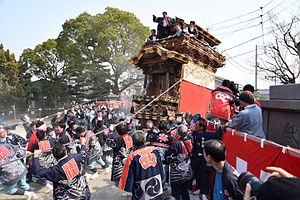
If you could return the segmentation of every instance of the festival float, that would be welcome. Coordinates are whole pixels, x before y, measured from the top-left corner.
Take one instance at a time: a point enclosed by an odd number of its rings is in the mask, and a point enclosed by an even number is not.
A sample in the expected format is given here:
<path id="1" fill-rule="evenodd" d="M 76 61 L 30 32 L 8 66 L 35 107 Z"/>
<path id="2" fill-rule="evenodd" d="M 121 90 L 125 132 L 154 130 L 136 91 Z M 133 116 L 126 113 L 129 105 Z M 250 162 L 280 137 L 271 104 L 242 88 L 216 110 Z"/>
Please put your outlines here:
<path id="1" fill-rule="evenodd" d="M 181 37 L 171 36 L 155 41 L 146 42 L 137 55 L 130 60 L 130 63 L 142 70 L 145 76 L 144 85 L 144 95 L 140 96 L 133 96 L 133 102 L 138 105 L 136 111 L 142 108 L 147 104 L 172 86 L 180 80 L 183 80 L 156 101 L 134 117 L 139 120 L 144 124 L 146 120 L 152 120 L 155 122 L 165 120 L 170 116 L 174 116 L 177 112 L 185 112 L 198 113 L 203 116 L 207 113 L 211 99 L 211 92 L 215 87 L 215 74 L 218 68 L 224 67 L 226 58 L 215 49 L 222 42 L 216 38 L 198 25 L 195 26 L 198 32 L 198 37 L 192 36 L 186 33 Z M 181 19 L 177 18 L 176 21 L 186 25 Z"/>

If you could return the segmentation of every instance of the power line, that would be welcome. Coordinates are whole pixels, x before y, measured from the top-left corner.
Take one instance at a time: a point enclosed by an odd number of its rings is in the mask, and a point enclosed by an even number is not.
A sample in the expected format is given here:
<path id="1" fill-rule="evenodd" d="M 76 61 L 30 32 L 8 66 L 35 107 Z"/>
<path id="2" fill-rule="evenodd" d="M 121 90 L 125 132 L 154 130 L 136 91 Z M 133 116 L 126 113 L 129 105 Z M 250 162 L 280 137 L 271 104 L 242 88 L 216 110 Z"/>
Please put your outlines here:
<path id="1" fill-rule="evenodd" d="M 216 25 L 224 23 L 230 21 L 243 17 L 257 12 L 261 9 L 257 9 L 257 10 L 252 11 L 245 14 L 243 14 L 239 16 L 226 20 L 220 22 L 207 26 L 209 28 Z"/>
<path id="2" fill-rule="evenodd" d="M 265 21 L 264 22 L 260 22 L 259 24 L 249 26 L 247 25 L 251 24 L 251 22 L 240 28 L 236 30 L 230 31 L 223 33 L 219 34 L 221 35 L 226 34 L 229 34 L 225 36 L 220 39 L 223 39 L 233 34 L 234 33 L 244 30 L 251 28 L 253 28 L 261 25 L 267 21 L 271 20 L 269 19 Z M 261 15 L 257 18 L 261 18 L 263 16 Z"/>
<path id="3" fill-rule="evenodd" d="M 252 51 L 249 51 L 236 55 L 230 57 L 229 59 L 231 59 L 245 55 L 251 53 L 255 52 L 255 50 L 250 50 Z M 263 46 L 261 47 L 257 48 L 259 49 L 263 49 L 265 47 Z"/>
<path id="4" fill-rule="evenodd" d="M 253 21 L 262 17 L 261 16 L 260 14 L 259 16 L 249 19 L 236 23 L 229 25 L 224 26 L 216 29 L 211 29 L 214 31 L 215 31 L 228 28 L 241 24 L 248 22 Z M 282 2 L 275 6 L 273 8 L 266 12 L 266 14 L 270 12 L 279 6 L 286 1 L 284 0 Z M 260 10 L 264 8 L 273 2 L 274 1 L 270 1 L 269 3 L 264 6 L 260 8 Z"/>
<path id="5" fill-rule="evenodd" d="M 230 50 L 238 47 L 250 42 L 255 40 L 263 36 L 261 35 L 256 37 L 241 43 L 227 49 L 223 50 L 225 53 L 225 51 L 229 51 Z"/>
<path id="6" fill-rule="evenodd" d="M 269 2 L 265 5 L 262 7 L 264 8 L 271 4 L 274 0 L 273 0 Z"/>
<path id="7" fill-rule="evenodd" d="M 247 29 L 255 27 L 260 25 L 261 24 L 257 24 L 253 25 L 245 27 L 240 28 L 235 30 L 222 33 L 218 34 L 215 35 L 219 36 L 224 35 L 229 33 L 233 33 Z"/>
<path id="8" fill-rule="evenodd" d="M 237 69 L 242 72 L 249 74 L 254 75 L 254 72 L 247 68 L 246 68 L 236 61 L 231 58 L 233 57 L 228 56 L 228 54 L 226 55 L 230 58 L 228 59 L 227 59 L 230 64 Z M 271 80 L 266 80 L 263 78 L 259 76 L 258 77 L 259 79 L 265 81 L 269 81 Z M 233 60 L 236 64 L 235 64 L 229 60 L 229 59 Z"/>
<path id="9" fill-rule="evenodd" d="M 212 29 L 212 31 L 215 31 L 228 28 L 238 25 L 248 22 L 250 22 L 260 18 L 260 16 L 252 18 L 248 20 L 247 20 L 237 23 L 225 26 L 215 29 Z"/>
<path id="10" fill-rule="evenodd" d="M 239 63 L 234 59 L 230 56 L 229 55 L 227 52 L 226 54 L 228 57 L 229 58 L 232 60 L 230 61 L 228 60 L 232 65 L 234 63 L 230 62 L 232 61 L 235 62 L 239 67 L 244 68 L 242 69 L 249 71 L 247 72 L 253 74 L 255 73 L 251 70 L 245 67 Z"/>
<path id="11" fill-rule="evenodd" d="M 278 7 L 282 4 L 286 2 L 286 0 L 281 1 L 279 4 L 278 4 L 266 12 L 266 14 L 271 12 L 273 10 Z"/>
<path id="12" fill-rule="evenodd" d="M 245 73 L 253 75 L 255 73 L 247 71 L 246 71 L 239 67 L 229 60 L 228 61 L 229 63 L 237 69 L 244 73 Z"/>
<path id="13" fill-rule="evenodd" d="M 250 15 L 259 11 L 260 11 L 260 8 L 249 12 L 235 17 L 222 21 L 216 23 L 211 25 L 207 26 L 207 28 L 211 28 L 212 26 L 216 26 L 216 25 L 231 21 L 236 19 L 244 17 L 248 15 Z M 271 0 L 271 1 L 267 3 L 267 4 L 262 7 L 263 8 L 264 8 L 271 4 L 274 0 Z"/>
<path id="14" fill-rule="evenodd" d="M 255 24 L 257 25 L 253 25 L 246 27 L 242 28 L 232 31 L 224 33 L 224 34 L 228 34 L 220 39 L 223 39 L 233 34 L 234 33 L 248 29 L 253 28 L 261 25 L 259 24 Z"/>
<path id="15" fill-rule="evenodd" d="M 291 3 L 286 7 L 279 11 L 275 14 L 273 15 L 276 16 L 280 14 L 280 13 L 286 10 L 293 5 L 294 5 L 299 1 L 297 0 L 295 2 Z M 266 22 L 271 20 L 271 18 L 270 18 L 267 20 L 263 22 Z M 267 12 L 268 13 L 270 13 L 271 10 Z"/>
<path id="16" fill-rule="evenodd" d="M 263 24 L 266 22 L 271 20 L 271 18 L 267 19 L 268 20 L 263 21 L 263 8 L 264 8 L 272 3 L 274 1 L 271 1 L 263 7 L 260 7 L 261 13 L 261 15 L 257 17 L 234 24 L 226 26 L 219 28 L 215 30 L 219 30 L 223 28 L 227 28 L 241 24 L 242 24 L 246 22 L 250 22 L 247 25 L 240 28 L 233 31 L 230 31 L 218 34 L 216 35 L 218 36 L 226 34 L 229 34 L 225 36 L 220 39 L 223 39 L 233 34 L 234 33 L 244 30 L 256 27 L 257 26 L 261 25 L 262 30 L 262 34 L 261 35 L 263 39 L 263 44 L 264 42 L 264 33 Z M 246 26 L 252 23 L 251 22 L 252 21 L 257 19 L 260 18 L 261 18 L 261 20 L 260 24 L 248 26 Z M 267 10 L 266 14 L 269 13 L 276 8 L 281 5 L 281 4 L 286 1 L 283 0 L 278 4 L 272 8 L 268 11 Z M 292 3 L 285 8 L 280 11 L 275 15 L 274 16 L 278 15 L 280 13 L 285 10 L 289 7 L 295 3 Z"/>
<path id="17" fill-rule="evenodd" d="M 227 49 L 223 50 L 224 51 L 228 51 L 232 49 L 236 48 L 250 42 L 262 37 L 269 34 L 274 32 L 275 31 L 279 30 L 280 27 L 279 27 L 275 29 L 270 31 L 267 33 L 263 35 L 258 36 L 253 38 L 241 43 Z M 290 22 L 289 24 L 287 24 L 284 26 L 282 28 L 287 26 L 291 24 Z M 296 23 L 300 21 L 298 19 L 298 21 Z"/>
<path id="18" fill-rule="evenodd" d="M 228 60 L 230 59 L 237 64 L 237 65 L 246 70 L 250 72 L 247 72 L 243 71 L 243 72 L 252 74 L 253 76 L 254 74 L 255 73 L 251 70 L 245 67 L 238 62 L 234 59 L 232 58 L 234 57 L 230 57 L 226 52 L 226 55 L 230 58 L 228 59 L 227 59 L 233 66 L 234 64 Z M 265 80 L 265 79 L 259 76 L 257 77 L 261 80 Z M 253 52 L 256 50 L 251 51 Z M 236 64 L 235 67 L 237 67 Z M 260 48 L 262 48 L 261 46 Z"/>
<path id="19" fill-rule="evenodd" d="M 269 21 L 270 19 L 271 18 L 267 19 L 269 20 L 263 21 L 263 16 L 266 14 L 270 13 L 270 12 L 278 7 L 286 1 L 287 0 L 284 0 L 279 3 L 273 7 L 264 14 L 263 12 L 263 8 L 265 8 L 273 2 L 275 0 L 271 1 L 264 6 L 259 9 L 261 12 L 261 14 L 259 16 L 249 19 L 233 24 L 224 26 L 216 29 L 212 31 L 215 31 L 228 28 L 249 22 L 253 21 L 259 18 L 261 18 L 261 20 L 260 24 L 262 27 L 262 35 L 264 35 L 263 32 L 263 22 Z M 221 35 L 225 34 L 230 33 L 229 35 L 238 31 L 243 30 L 243 26 L 242 28 L 235 30 L 235 31 L 218 34 Z M 284 9 L 277 13 L 275 16 L 277 15 L 288 8 L 289 7 L 297 2 L 297 1 L 293 3 L 292 3 Z M 256 26 L 252 26 L 250 27 L 246 27 L 245 29 L 254 27 Z M 228 36 L 226 36 L 224 37 L 220 39 L 222 39 L 226 37 Z M 250 22 L 249 24 L 251 24 Z"/>
<path id="20" fill-rule="evenodd" d="M 271 18 L 268 18 L 267 20 L 259 22 L 261 23 L 257 25 L 248 26 L 250 27 L 245 27 L 245 26 L 239 29 L 229 32 L 218 34 L 220 35 L 228 33 L 229 34 L 221 38 L 222 39 L 226 38 L 227 37 L 236 32 L 241 31 L 245 29 L 251 28 L 261 25 L 262 27 L 262 32 L 261 36 L 264 38 L 265 33 L 264 35 L 263 30 L 263 24 L 266 23 L 266 22 L 271 20 Z M 294 5 L 297 1 L 295 2 L 288 5 L 288 6 L 281 10 L 273 16 L 276 16 L 280 14 L 282 12 L 288 8 L 292 5 Z M 263 13 L 257 18 L 261 18 L 262 20 L 263 14 Z M 267 13 L 271 11 L 270 9 Z M 248 23 L 246 26 L 249 24 L 250 24 L 252 23 Z M 273 10 L 275 8 L 274 6 Z M 279 3 L 278 5 L 280 5 Z"/>

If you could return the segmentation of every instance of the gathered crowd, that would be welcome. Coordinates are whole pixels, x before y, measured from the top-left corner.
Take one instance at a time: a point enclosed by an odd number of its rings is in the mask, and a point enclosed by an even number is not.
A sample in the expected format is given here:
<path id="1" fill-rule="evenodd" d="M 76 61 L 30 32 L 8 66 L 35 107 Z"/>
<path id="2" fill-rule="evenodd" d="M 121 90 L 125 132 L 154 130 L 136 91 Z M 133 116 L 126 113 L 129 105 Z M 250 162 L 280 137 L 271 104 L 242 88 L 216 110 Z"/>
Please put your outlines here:
<path id="1" fill-rule="evenodd" d="M 173 18 L 169 17 L 165 11 L 162 13 L 162 17 L 157 17 L 153 14 L 153 22 L 158 23 L 157 28 L 157 30 L 153 29 L 151 30 L 151 34 L 148 38 L 148 41 L 150 41 L 154 42 L 160 39 L 166 38 L 172 36 L 180 37 L 184 35 L 185 34 L 190 35 L 188 36 L 198 38 L 202 41 L 205 42 L 203 36 L 199 35 L 197 30 L 195 21 L 191 21 L 188 25 L 182 20 L 179 21 L 181 22 L 175 22 L 177 21 Z"/>
<path id="2" fill-rule="evenodd" d="M 189 200 L 191 195 L 197 195 L 201 200 L 210 199 L 218 200 L 229 199 L 243 199 L 245 190 L 238 185 L 238 173 L 226 160 L 226 148 L 222 140 L 223 131 L 228 127 L 262 138 L 266 138 L 262 128 L 262 115 L 259 103 L 253 96 L 254 88 L 250 85 L 246 85 L 240 95 L 232 82 L 225 80 L 221 86 L 212 92 L 212 101 L 210 111 L 206 116 L 189 113 L 178 113 L 174 116 L 169 117 L 168 121 L 153 122 L 149 119 L 144 127 L 120 111 L 108 106 L 84 105 L 76 105 L 65 113 L 54 116 L 51 122 L 51 126 L 47 126 L 43 121 L 35 121 L 31 122 L 27 115 L 23 118 L 27 142 L 20 144 L 7 135 L 7 127 L 0 125 L 0 180 L 4 193 L 12 195 L 25 195 L 34 198 L 38 198 L 28 183 L 33 182 L 53 189 L 53 198 L 58 200 L 75 199 L 92 199 L 87 180 L 94 179 L 98 176 L 98 165 L 107 173 L 111 172 L 111 179 L 116 187 L 125 191 L 124 195 L 125 199 L 164 199 Z M 208 131 L 207 126 L 210 121 L 220 123 L 216 131 Z M 22 147 L 26 146 L 27 150 Z"/>

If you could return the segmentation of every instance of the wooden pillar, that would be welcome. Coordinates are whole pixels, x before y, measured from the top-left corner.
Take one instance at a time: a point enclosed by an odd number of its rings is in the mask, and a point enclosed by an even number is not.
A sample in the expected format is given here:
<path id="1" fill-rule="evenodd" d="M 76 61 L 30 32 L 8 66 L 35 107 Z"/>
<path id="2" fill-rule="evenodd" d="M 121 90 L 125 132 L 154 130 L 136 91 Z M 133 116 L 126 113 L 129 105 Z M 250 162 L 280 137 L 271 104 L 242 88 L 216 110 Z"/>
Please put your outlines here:
<path id="1" fill-rule="evenodd" d="M 166 72 L 165 81 L 165 89 L 167 90 L 169 87 L 169 71 Z M 168 95 L 169 95 L 169 91 L 165 94 Z M 167 70 L 168 70 L 168 69 L 167 68 Z"/>

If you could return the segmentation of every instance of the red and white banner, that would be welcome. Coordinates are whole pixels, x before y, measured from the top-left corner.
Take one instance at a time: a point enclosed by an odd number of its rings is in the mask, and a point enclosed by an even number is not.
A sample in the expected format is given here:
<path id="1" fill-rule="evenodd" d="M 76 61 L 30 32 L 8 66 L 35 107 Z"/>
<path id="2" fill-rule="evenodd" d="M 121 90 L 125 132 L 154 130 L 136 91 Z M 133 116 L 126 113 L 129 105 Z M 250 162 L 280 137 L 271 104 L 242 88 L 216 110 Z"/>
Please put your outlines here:
<path id="1" fill-rule="evenodd" d="M 285 170 L 298 177 L 300 177 L 300 153 L 286 149 L 286 148 L 276 144 L 274 145 L 266 143 L 258 142 L 244 136 L 232 134 L 232 132 L 226 131 L 223 136 L 223 141 L 226 145 L 226 159 L 232 166 L 236 168 L 239 173 L 246 171 L 249 171 L 258 177 L 262 180 L 266 180 L 270 174 L 264 169 L 269 166 L 274 166 L 282 168 Z"/>
<path id="2" fill-rule="evenodd" d="M 300 177 L 300 150 L 295 149 L 291 149 L 275 143 L 271 141 L 261 140 L 260 138 L 256 138 L 257 141 L 250 139 L 255 136 L 250 136 L 243 133 L 236 134 L 236 132 L 232 133 L 232 130 L 228 129 L 224 133 L 222 139 L 226 146 L 226 157 L 227 161 L 241 173 L 245 171 L 249 171 L 264 181 L 268 178 L 270 174 L 265 169 L 269 166 L 274 166 L 282 168 L 295 176 Z M 208 122 L 207 129 L 213 131 L 218 127 L 209 123 Z"/>

